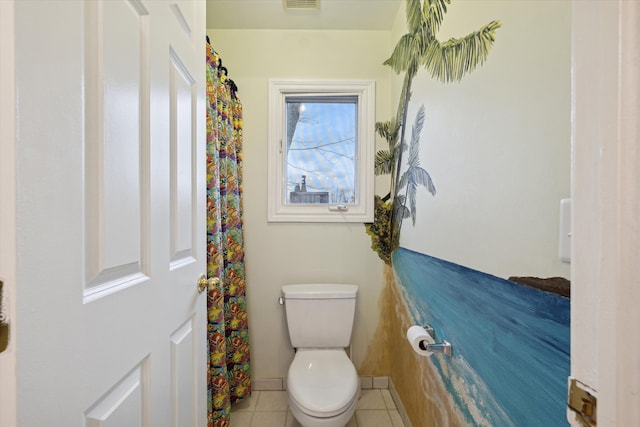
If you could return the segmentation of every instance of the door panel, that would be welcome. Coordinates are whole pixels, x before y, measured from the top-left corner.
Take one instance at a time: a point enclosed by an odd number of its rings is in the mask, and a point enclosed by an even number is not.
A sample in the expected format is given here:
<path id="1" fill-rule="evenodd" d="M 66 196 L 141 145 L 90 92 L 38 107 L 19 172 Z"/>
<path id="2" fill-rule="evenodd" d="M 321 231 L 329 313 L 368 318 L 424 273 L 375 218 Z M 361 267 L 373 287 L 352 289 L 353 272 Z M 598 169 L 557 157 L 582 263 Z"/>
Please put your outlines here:
<path id="1" fill-rule="evenodd" d="M 19 427 L 40 426 L 201 426 L 206 424 L 206 296 L 196 291 L 197 278 L 206 271 L 204 58 L 205 50 L 204 1 L 177 3 L 161 0 L 32 1 L 16 2 L 17 168 L 17 217 L 18 241 L 16 337 Z"/>
<path id="2" fill-rule="evenodd" d="M 198 35 L 198 31 L 194 31 L 198 25 L 199 17 L 203 12 L 197 4 L 187 0 L 176 0 L 170 7 L 175 16 L 176 22 L 180 25 L 185 36 L 191 42 L 196 46 L 200 41 L 197 39 Z"/>
<path id="3" fill-rule="evenodd" d="M 199 371 L 196 365 L 197 360 L 194 356 L 197 351 L 196 337 L 194 335 L 194 323 L 195 319 L 190 319 L 171 335 L 171 368 L 173 411 L 173 427 L 188 426 L 195 426 L 194 410 L 197 408 L 197 403 L 194 386 Z"/>
<path id="4" fill-rule="evenodd" d="M 206 379 L 206 358 L 208 346 L 206 339 L 206 296 L 194 294 L 194 277 L 206 272 L 206 178 L 205 79 L 205 12 L 203 2 L 173 2 L 168 8 L 167 18 L 174 31 L 165 53 L 164 66 L 168 73 L 169 135 L 169 229 L 169 297 L 172 305 L 176 305 L 170 325 L 171 377 L 172 422 L 174 427 L 206 425 L 207 392 Z"/>
<path id="5" fill-rule="evenodd" d="M 172 268 L 194 259 L 194 215 L 196 211 L 196 198 L 194 181 L 196 168 L 194 155 L 197 141 L 194 137 L 197 123 L 195 115 L 197 104 L 196 88 L 195 80 L 177 54 L 172 49 L 170 61 L 170 102 L 171 144 L 171 239 L 171 254 Z"/>
<path id="6" fill-rule="evenodd" d="M 85 414 L 85 426 L 90 427 L 105 427 L 144 426 L 149 425 L 148 400 L 149 396 L 148 389 L 148 360 L 145 360 L 128 374 L 94 404 Z"/>
<path id="7" fill-rule="evenodd" d="M 149 80 L 147 22 L 150 18 L 148 11 L 140 4 L 134 9 L 127 1 L 86 2 L 85 11 L 85 130 L 84 149 L 85 153 L 86 247 L 86 268 L 85 303 L 147 280 L 149 234 L 143 232 L 149 224 L 143 224 L 149 217 L 142 217 L 142 211 L 149 203 L 148 175 L 149 155 L 149 132 L 143 132 L 143 118 L 149 113 L 149 93 L 146 89 Z"/>

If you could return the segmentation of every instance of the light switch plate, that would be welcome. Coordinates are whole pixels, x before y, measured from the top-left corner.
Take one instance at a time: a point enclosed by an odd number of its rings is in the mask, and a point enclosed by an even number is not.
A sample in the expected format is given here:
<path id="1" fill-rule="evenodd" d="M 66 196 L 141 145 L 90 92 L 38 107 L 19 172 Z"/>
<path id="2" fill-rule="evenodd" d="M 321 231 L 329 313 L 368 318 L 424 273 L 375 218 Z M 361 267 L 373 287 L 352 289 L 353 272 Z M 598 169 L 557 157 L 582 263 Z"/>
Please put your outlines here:
<path id="1" fill-rule="evenodd" d="M 559 238 L 559 256 L 560 260 L 567 263 L 571 263 L 571 199 L 567 198 L 568 199 L 561 199 L 560 204 L 560 215 Z"/>

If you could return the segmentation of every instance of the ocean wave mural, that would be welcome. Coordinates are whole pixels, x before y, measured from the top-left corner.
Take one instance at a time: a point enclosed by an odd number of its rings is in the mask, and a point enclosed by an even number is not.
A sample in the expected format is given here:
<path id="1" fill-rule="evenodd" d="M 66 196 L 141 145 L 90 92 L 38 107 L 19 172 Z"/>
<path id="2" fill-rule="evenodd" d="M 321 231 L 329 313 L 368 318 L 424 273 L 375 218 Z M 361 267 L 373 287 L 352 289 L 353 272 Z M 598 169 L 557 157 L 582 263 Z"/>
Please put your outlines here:
<path id="1" fill-rule="evenodd" d="M 458 421 L 465 425 L 498 427 L 557 426 L 568 425 L 566 418 L 566 397 L 567 381 L 570 371 L 570 302 L 567 298 L 524 286 L 490 275 L 400 247 L 393 255 L 393 264 L 400 291 L 412 322 L 419 325 L 429 324 L 435 329 L 437 341 L 446 340 L 453 345 L 453 356 L 433 355 L 430 359 L 454 405 Z"/>

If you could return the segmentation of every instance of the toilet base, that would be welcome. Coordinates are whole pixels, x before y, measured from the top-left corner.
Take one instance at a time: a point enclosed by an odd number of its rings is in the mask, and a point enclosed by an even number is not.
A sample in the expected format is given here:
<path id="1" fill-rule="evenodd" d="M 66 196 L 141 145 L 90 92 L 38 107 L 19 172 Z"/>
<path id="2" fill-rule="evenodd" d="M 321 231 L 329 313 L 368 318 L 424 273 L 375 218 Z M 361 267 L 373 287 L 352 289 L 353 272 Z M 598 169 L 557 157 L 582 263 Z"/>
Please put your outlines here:
<path id="1" fill-rule="evenodd" d="M 303 427 L 345 427 L 354 414 L 359 398 L 360 393 L 359 390 L 356 396 L 346 410 L 340 414 L 332 417 L 323 418 L 313 417 L 301 411 L 298 407 L 296 402 L 292 401 L 292 397 L 288 395 L 289 409 L 296 419 L 301 425 Z"/>

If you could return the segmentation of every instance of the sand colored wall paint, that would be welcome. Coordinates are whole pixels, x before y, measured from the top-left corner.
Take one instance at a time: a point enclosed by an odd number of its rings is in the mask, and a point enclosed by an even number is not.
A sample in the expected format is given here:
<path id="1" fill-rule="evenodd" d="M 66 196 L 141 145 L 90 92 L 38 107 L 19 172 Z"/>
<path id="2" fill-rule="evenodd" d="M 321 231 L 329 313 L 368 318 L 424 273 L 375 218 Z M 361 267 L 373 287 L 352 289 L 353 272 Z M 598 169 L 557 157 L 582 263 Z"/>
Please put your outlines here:
<path id="1" fill-rule="evenodd" d="M 413 324 L 392 267 L 384 266 L 385 282 L 381 307 L 381 313 L 388 321 L 380 322 L 371 345 L 386 349 L 381 353 L 370 352 L 362 367 L 365 371 L 375 371 L 386 366 L 392 367 L 383 374 L 389 376 L 408 416 L 413 426 L 430 427 L 459 425 L 451 395 L 446 390 L 442 381 L 430 360 L 415 353 L 406 339 L 406 331 Z"/>
<path id="2" fill-rule="evenodd" d="M 409 125 L 413 125 L 419 106 L 425 104 L 426 114 L 420 149 L 421 165 L 431 174 L 438 192 L 434 198 L 422 188 L 418 192 L 416 226 L 412 227 L 410 221 L 404 222 L 401 246 L 505 278 L 511 276 L 569 277 L 570 265 L 558 260 L 559 201 L 570 196 L 570 142 L 571 3 L 564 1 L 456 1 L 452 2 L 444 19 L 439 38 L 461 37 L 496 18 L 504 25 L 496 31 L 496 41 L 486 63 L 459 83 L 447 84 L 433 81 L 426 71 L 421 70 L 414 80 L 408 118 Z"/>
<path id="3" fill-rule="evenodd" d="M 390 378 L 393 383 L 413 426 L 434 427 L 459 425 L 459 419 L 455 412 L 452 397 L 446 390 L 442 381 L 433 365 L 427 358 L 417 355 L 412 349 L 406 338 L 406 331 L 413 324 L 399 289 L 397 279 L 393 277 L 388 283 L 394 309 L 394 321 L 389 323 L 392 347 L 390 360 L 393 367 L 390 374 Z"/>
<path id="4" fill-rule="evenodd" d="M 267 184 L 268 78 L 332 79 L 374 79 L 376 83 L 376 121 L 389 116 L 389 72 L 382 64 L 391 48 L 388 32 L 335 31 L 209 30 L 208 34 L 215 49 L 219 52 L 231 78 L 236 82 L 244 108 L 244 190 L 247 291 L 253 379 L 284 378 L 293 355 L 287 332 L 283 308 L 277 302 L 283 284 L 325 281 L 355 283 L 360 287 L 352 349 L 352 356 L 357 367 L 361 364 L 381 318 L 378 306 L 383 283 L 383 264 L 370 248 L 370 242 L 362 224 L 267 223 Z M 371 375 L 384 373 L 377 370 L 360 373 Z M 371 352 L 380 351 L 374 347 Z"/>

